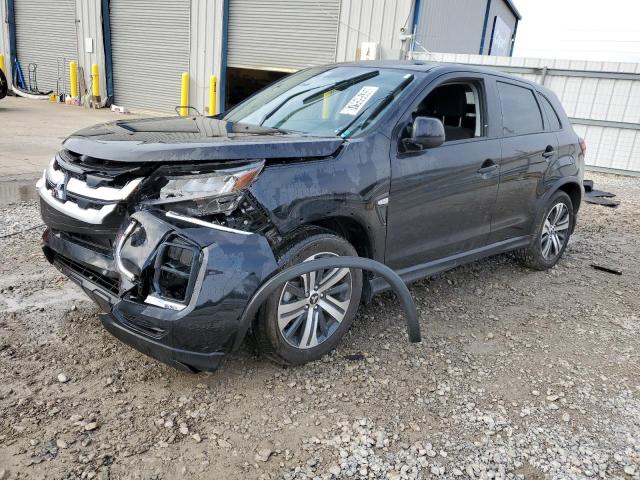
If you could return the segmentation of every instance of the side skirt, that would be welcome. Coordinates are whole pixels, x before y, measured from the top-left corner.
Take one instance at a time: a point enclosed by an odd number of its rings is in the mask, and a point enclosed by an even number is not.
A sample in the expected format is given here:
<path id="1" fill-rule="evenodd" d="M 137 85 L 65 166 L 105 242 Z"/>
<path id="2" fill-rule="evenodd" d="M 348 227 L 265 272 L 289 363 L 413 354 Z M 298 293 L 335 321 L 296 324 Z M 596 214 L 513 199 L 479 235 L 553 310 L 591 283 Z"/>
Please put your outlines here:
<path id="1" fill-rule="evenodd" d="M 413 266 L 400 270 L 396 271 L 406 284 L 410 284 L 414 282 L 454 268 L 469 263 L 491 256 L 503 253 L 528 246 L 532 240 L 532 236 L 521 236 L 488 245 L 472 250 L 429 262 Z M 367 302 L 374 296 L 387 290 L 391 287 L 382 277 L 375 277 L 370 280 L 370 295 L 364 300 Z"/>

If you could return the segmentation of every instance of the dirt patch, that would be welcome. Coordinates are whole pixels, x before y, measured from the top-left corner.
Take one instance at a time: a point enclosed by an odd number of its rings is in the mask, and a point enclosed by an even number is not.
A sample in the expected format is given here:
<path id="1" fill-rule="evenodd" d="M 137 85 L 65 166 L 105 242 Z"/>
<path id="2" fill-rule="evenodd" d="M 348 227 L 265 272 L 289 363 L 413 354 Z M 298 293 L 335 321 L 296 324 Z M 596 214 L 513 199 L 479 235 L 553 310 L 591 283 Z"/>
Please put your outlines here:
<path id="1" fill-rule="evenodd" d="M 400 306 L 391 294 L 382 295 L 361 310 L 354 326 L 337 351 L 321 361 L 297 368 L 281 368 L 255 356 L 248 347 L 228 359 L 221 371 L 211 375 L 187 375 L 149 359 L 117 341 L 101 328 L 96 309 L 77 288 L 46 263 L 39 250 L 40 228 L 1 239 L 0 297 L 0 479 L 9 478 L 436 478 L 640 478 L 640 179 L 590 173 L 598 188 L 617 193 L 622 203 L 617 209 L 585 204 L 564 259 L 550 272 L 534 272 L 521 268 L 507 255 L 490 258 L 416 284 L 411 289 L 419 309 L 425 341 L 417 345 L 408 344 Z M 14 234 L 22 226 L 38 226 L 36 204 L 25 203 L 0 209 L 2 232 Z M 595 271 L 592 262 L 622 269 L 622 276 Z"/>

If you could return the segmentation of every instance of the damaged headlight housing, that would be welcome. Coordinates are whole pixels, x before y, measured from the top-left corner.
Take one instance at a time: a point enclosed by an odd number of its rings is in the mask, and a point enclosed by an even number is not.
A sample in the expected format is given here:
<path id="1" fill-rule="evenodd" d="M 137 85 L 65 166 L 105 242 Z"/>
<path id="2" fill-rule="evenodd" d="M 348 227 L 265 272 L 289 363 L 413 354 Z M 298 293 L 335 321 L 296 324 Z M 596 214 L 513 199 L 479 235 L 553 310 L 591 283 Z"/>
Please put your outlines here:
<path id="1" fill-rule="evenodd" d="M 204 217 L 217 214 L 229 214 L 236 208 L 242 199 L 242 190 L 249 186 L 259 174 L 264 165 L 264 161 L 260 160 L 222 168 L 213 166 L 190 167 L 162 167 L 150 181 L 145 188 L 145 199 L 143 203 L 186 215 L 196 217 Z"/>

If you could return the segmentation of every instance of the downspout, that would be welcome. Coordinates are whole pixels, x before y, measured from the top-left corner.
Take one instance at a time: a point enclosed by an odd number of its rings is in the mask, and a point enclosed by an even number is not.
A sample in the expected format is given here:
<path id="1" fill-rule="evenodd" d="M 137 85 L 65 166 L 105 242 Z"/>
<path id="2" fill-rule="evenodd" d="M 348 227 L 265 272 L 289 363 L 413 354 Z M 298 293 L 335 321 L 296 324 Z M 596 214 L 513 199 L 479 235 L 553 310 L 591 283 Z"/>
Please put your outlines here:
<path id="1" fill-rule="evenodd" d="M 107 95 L 105 101 L 105 106 L 112 105 L 114 98 L 113 71 L 112 66 L 112 48 L 110 22 L 110 0 L 101 0 L 102 21 L 103 39 L 103 43 L 105 59 L 105 76 L 107 91 Z"/>
<path id="2" fill-rule="evenodd" d="M 413 15 L 412 26 L 412 40 L 410 50 L 412 53 L 415 49 L 416 37 L 420 20 L 421 13 L 422 7 L 422 0 L 415 0 Z"/>
<path id="3" fill-rule="evenodd" d="M 9 31 L 9 70 L 6 75 L 9 85 L 13 85 L 13 79 L 14 63 L 17 57 L 16 29 L 15 18 L 14 0 L 6 0 L 8 29 Z"/>
<path id="4" fill-rule="evenodd" d="M 221 114 L 226 110 L 226 94 L 227 72 L 228 29 L 229 17 L 229 0 L 223 0 L 223 12 L 222 27 L 221 58 L 219 90 L 219 94 L 220 98 L 219 102 Z"/>
<path id="5" fill-rule="evenodd" d="M 486 34 L 488 25 L 489 17 L 491 6 L 491 1 L 493 0 L 487 0 L 484 20 L 483 25 L 482 34 L 480 44 L 479 54 L 482 55 L 484 54 L 484 47 Z"/>
<path id="6" fill-rule="evenodd" d="M 515 38 L 519 21 L 516 17 L 516 20 L 513 33 L 512 35 L 512 39 L 510 51 L 509 56 L 513 56 L 513 52 L 515 43 Z"/>

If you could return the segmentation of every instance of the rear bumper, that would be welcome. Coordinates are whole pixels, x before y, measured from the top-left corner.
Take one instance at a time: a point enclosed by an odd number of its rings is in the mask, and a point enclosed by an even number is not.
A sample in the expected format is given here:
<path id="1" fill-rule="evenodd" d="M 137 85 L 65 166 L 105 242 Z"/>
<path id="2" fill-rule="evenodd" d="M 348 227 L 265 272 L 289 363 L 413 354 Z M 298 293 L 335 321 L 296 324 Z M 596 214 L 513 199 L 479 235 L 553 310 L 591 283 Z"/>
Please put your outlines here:
<path id="1" fill-rule="evenodd" d="M 43 250 L 49 262 L 81 287 L 103 312 L 100 316 L 103 326 L 117 338 L 145 354 L 179 369 L 191 371 L 214 371 L 220 366 L 224 356 L 238 341 L 240 319 L 248 302 L 260 285 L 278 267 L 266 238 L 256 234 L 246 235 L 193 226 L 184 227 L 170 223 L 150 213 L 138 214 L 136 219 L 145 230 L 143 237 L 148 240 L 140 244 L 127 242 L 122 253 L 130 260 L 128 264 L 136 273 L 136 279 L 132 283 L 118 273 L 116 264 L 112 257 L 94 251 L 50 229 L 43 234 Z M 153 269 L 155 253 L 166 237 L 177 234 L 183 236 L 198 246 L 201 260 L 191 297 L 180 309 L 169 308 L 146 302 L 135 294 L 140 283 L 150 276 L 149 269 Z"/>

